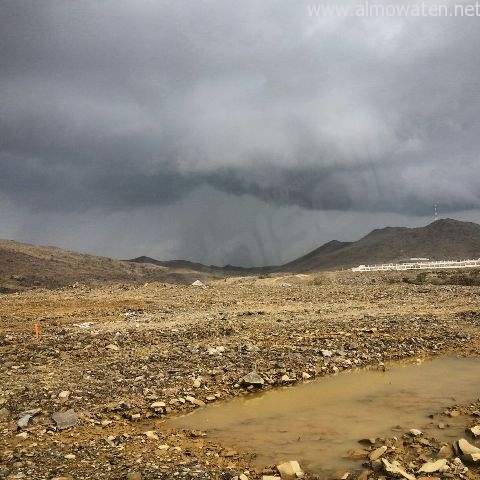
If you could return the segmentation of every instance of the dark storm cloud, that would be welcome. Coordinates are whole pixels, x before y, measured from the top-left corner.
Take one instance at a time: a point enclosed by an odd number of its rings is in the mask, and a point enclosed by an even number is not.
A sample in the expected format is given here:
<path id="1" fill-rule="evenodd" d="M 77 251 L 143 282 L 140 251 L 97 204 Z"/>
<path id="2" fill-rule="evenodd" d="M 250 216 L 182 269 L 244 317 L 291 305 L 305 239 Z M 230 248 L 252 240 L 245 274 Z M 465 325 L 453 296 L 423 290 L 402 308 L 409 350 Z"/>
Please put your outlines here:
<path id="1" fill-rule="evenodd" d="M 94 208 L 119 209 L 171 205 L 204 184 L 234 195 L 252 195 L 273 205 L 297 205 L 305 209 L 377 211 L 425 215 L 434 203 L 442 203 L 444 211 L 479 208 L 479 105 L 478 18 L 309 18 L 305 3 L 273 0 L 232 3 L 221 1 L 196 2 L 104 0 L 63 1 L 2 0 L 0 22 L 0 193 L 16 204 L 46 211 L 84 211 Z"/>

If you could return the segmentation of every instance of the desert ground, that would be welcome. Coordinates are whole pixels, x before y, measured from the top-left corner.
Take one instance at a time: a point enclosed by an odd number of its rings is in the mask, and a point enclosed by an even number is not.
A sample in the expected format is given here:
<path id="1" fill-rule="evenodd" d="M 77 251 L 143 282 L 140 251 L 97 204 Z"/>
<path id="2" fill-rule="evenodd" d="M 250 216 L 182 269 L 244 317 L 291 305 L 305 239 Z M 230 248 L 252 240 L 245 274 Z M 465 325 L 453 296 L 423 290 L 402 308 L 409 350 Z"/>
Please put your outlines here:
<path id="1" fill-rule="evenodd" d="M 255 451 L 236 451 L 233 432 L 231 444 L 215 442 L 208 432 L 172 429 L 165 420 L 237 396 L 297 384 L 350 369 L 371 365 L 384 368 L 385 363 L 407 358 L 418 359 L 441 355 L 479 356 L 480 349 L 480 286 L 404 282 L 400 273 L 354 273 L 346 271 L 310 275 L 272 275 L 229 278 L 210 281 L 203 287 L 157 283 L 90 286 L 79 284 L 54 290 L 38 289 L 0 295 L 0 478 L 11 479 L 235 479 L 256 479 L 281 477 L 275 465 L 254 466 Z M 359 445 L 358 468 L 334 475 L 305 471 L 304 478 L 480 478 L 475 452 L 469 456 L 456 445 L 442 445 L 434 438 L 413 435 L 407 429 L 388 438 L 373 439 L 369 445 Z M 480 404 L 457 405 L 452 402 L 445 412 L 430 412 L 434 415 L 459 416 L 466 428 L 475 426 Z M 423 464 L 435 461 L 441 448 L 442 462 L 430 472 L 418 473 Z M 262 386 L 254 379 L 240 380 L 253 371 L 262 379 Z M 474 438 L 465 433 L 465 438 L 474 445 Z"/>

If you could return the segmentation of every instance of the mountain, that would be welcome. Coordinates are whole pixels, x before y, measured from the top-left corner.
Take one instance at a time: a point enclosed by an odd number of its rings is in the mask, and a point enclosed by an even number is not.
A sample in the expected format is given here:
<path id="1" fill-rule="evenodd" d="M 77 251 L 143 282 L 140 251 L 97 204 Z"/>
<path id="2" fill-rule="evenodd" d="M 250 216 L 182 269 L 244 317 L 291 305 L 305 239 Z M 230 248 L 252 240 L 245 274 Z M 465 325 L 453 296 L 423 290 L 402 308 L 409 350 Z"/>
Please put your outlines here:
<path id="1" fill-rule="evenodd" d="M 283 271 L 302 272 L 346 268 L 366 264 L 395 262 L 415 257 L 425 257 L 434 260 L 455 260 L 480 258 L 480 224 L 459 221 L 451 219 L 440 219 L 424 227 L 415 228 L 397 227 L 389 227 L 375 230 L 359 240 L 354 242 L 330 242 L 311 252 L 279 268 Z"/>
<path id="2" fill-rule="evenodd" d="M 395 262 L 415 257 L 427 257 L 433 260 L 455 260 L 480 258 L 480 224 L 443 219 L 421 228 L 389 227 L 375 230 L 356 242 L 331 241 L 303 256 L 282 266 L 254 268 L 208 266 L 183 260 L 159 261 L 144 256 L 128 261 L 124 261 L 67 251 L 54 247 L 35 246 L 8 240 L 0 240 L 0 292 L 8 293 L 34 287 L 55 288 L 71 285 L 77 282 L 92 285 L 111 283 L 144 283 L 149 282 L 190 283 L 197 279 L 204 281 L 234 275 L 248 275 L 272 272 L 290 272 L 294 273 L 341 269 L 366 264 Z"/>
<path id="3" fill-rule="evenodd" d="M 151 263 L 137 263 L 106 258 L 68 251 L 54 247 L 36 246 L 8 240 L 0 240 L 0 292 L 7 293 L 34 287 L 57 288 L 79 283 L 94 285 L 109 283 L 143 283 L 156 281 L 170 283 L 190 283 L 197 279 L 204 281 L 214 277 L 222 276 L 221 272 L 205 271 L 198 270 L 191 264 L 164 266 Z"/>
<path id="4" fill-rule="evenodd" d="M 250 273 L 253 269 L 228 265 L 221 267 L 211 265 L 209 266 L 199 263 L 183 260 L 175 260 L 161 261 L 145 256 L 141 256 L 128 261 L 143 264 L 151 264 L 172 269 L 179 269 L 202 272 L 214 275 L 223 274 L 227 272 L 235 272 L 239 274 L 244 273 Z"/>

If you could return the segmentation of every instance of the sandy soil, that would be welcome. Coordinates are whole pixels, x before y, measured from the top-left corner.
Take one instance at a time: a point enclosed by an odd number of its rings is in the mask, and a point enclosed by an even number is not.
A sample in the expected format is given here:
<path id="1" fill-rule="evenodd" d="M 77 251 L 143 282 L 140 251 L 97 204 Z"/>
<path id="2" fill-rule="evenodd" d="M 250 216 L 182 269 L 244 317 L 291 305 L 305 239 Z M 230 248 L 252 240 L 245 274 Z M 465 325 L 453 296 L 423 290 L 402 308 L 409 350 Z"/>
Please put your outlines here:
<path id="1" fill-rule="evenodd" d="M 56 479 L 168 479 L 172 478 L 231 479 L 244 474 L 249 480 L 276 473 L 275 466 L 251 468 L 252 452 L 235 452 L 231 445 L 217 445 L 202 432 L 168 430 L 162 427 L 162 419 L 238 395 L 247 395 L 255 388 L 240 384 L 240 379 L 249 372 L 257 372 L 264 380 L 263 390 L 355 367 L 409 357 L 415 358 L 452 353 L 469 356 L 479 356 L 480 287 L 413 285 L 401 282 L 401 275 L 340 272 L 317 276 L 301 275 L 264 278 L 232 278 L 210 283 L 206 288 L 153 283 L 142 286 L 75 287 L 56 290 L 37 290 L 0 296 L 0 478 Z M 420 442 L 408 433 L 367 446 L 367 452 L 385 444 L 385 458 L 399 461 L 411 473 L 441 448 L 433 439 Z M 449 470 L 430 474 L 440 478 L 480 478 L 473 463 L 466 472 L 449 458 Z M 362 474 L 362 465 L 348 477 L 377 478 L 394 475 L 384 471 L 386 466 L 367 460 Z M 77 418 L 74 426 L 60 431 L 50 415 L 73 409 Z M 455 406 L 465 418 L 465 427 L 473 425 L 479 406 Z M 28 411 L 34 411 L 26 426 L 18 427 L 16 422 Z M 35 323 L 39 328 L 39 337 L 35 337 Z M 155 432 L 146 434 L 155 422 Z M 306 472 L 307 478 L 320 477 Z"/>

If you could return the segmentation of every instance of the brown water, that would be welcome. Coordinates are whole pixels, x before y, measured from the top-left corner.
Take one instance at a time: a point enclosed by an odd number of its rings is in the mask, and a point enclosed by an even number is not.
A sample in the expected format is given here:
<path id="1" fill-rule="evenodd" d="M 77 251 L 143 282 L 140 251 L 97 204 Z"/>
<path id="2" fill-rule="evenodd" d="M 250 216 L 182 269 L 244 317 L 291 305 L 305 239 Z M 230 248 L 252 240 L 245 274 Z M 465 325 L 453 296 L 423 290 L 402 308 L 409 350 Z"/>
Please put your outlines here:
<path id="1" fill-rule="evenodd" d="M 456 404 L 467 404 L 480 396 L 480 360 L 448 357 L 423 362 L 418 365 L 403 365 L 391 366 L 384 372 L 366 369 L 346 372 L 330 377 L 321 378 L 309 383 L 290 388 L 274 390 L 201 408 L 191 414 L 167 421 L 167 426 L 202 430 L 208 433 L 211 440 L 219 441 L 240 451 L 257 453 L 256 463 L 261 467 L 286 460 L 298 460 L 303 467 L 311 471 L 326 472 L 358 467 L 359 463 L 344 458 L 348 450 L 362 448 L 357 442 L 360 438 L 399 436 L 413 428 L 418 428 L 428 436 L 433 436 L 446 442 L 464 435 L 465 420 L 460 417 L 449 419 L 429 418 L 428 415 L 443 411 L 446 407 Z M 439 420 L 450 424 L 444 431 L 437 428 Z"/>

